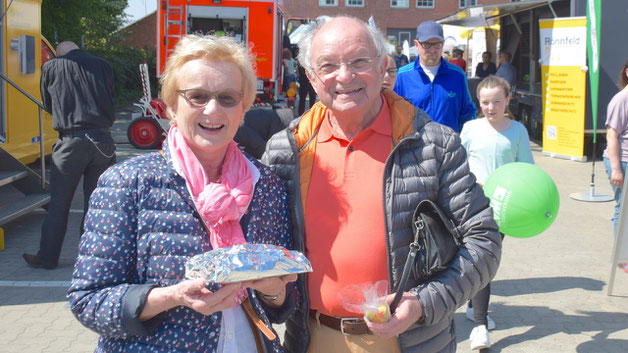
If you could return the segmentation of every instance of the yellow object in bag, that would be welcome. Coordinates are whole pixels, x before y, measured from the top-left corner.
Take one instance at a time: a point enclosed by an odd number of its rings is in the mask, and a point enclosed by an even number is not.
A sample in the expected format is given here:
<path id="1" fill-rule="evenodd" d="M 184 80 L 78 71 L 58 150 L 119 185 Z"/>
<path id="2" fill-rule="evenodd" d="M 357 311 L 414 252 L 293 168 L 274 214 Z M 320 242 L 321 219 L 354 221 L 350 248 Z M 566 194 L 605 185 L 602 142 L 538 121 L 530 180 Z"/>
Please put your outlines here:
<path id="1" fill-rule="evenodd" d="M 297 86 L 296 82 L 291 82 L 290 81 L 289 88 L 286 93 L 286 96 L 289 97 L 295 97 L 297 93 Z"/>

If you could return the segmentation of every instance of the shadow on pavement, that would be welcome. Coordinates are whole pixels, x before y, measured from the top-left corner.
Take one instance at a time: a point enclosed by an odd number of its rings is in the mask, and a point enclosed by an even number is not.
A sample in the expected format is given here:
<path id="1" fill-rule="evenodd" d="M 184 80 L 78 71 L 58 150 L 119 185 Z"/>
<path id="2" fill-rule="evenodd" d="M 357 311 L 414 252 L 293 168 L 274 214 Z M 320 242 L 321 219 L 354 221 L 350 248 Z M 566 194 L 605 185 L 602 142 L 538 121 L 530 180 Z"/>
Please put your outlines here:
<path id="1" fill-rule="evenodd" d="M 592 291 L 601 291 L 606 284 L 605 282 L 584 277 L 548 277 L 544 278 L 530 278 L 507 280 L 498 280 L 491 282 L 491 295 L 507 296 L 528 294 L 547 293 L 577 288 Z"/>
<path id="2" fill-rule="evenodd" d="M 497 328 L 493 332 L 514 330 L 522 333 L 505 337 L 500 339 L 492 338 L 491 353 L 506 351 L 508 347 L 516 345 L 523 342 L 539 340 L 545 337 L 556 334 L 579 335 L 587 335 L 598 332 L 591 337 L 591 341 L 579 344 L 577 352 L 589 353 L 598 352 L 615 353 L 628 352 L 628 340 L 608 339 L 609 335 L 624 330 L 628 321 L 628 314 L 590 311 L 577 311 L 576 315 L 565 314 L 560 311 L 543 306 L 510 306 L 492 302 L 490 313 L 497 323 Z M 457 325 L 457 341 L 461 342 L 468 338 L 473 325 Z M 464 313 L 455 313 L 456 320 L 465 320 Z M 530 328 L 524 331 L 515 329 L 528 327 Z M 499 336 L 494 333 L 493 337 Z"/>
<path id="3" fill-rule="evenodd" d="M 594 336 L 592 340 L 581 344 L 576 347 L 576 352 L 580 353 L 603 352 L 628 352 L 628 340 L 612 339 L 599 339 Z"/>
<path id="4" fill-rule="evenodd" d="M 67 306 L 68 301 L 66 297 L 67 292 L 67 288 L 61 287 L 2 287 L 3 294 L 0 297 L 0 306 L 22 305 L 41 304 L 59 302 L 65 302 Z"/>

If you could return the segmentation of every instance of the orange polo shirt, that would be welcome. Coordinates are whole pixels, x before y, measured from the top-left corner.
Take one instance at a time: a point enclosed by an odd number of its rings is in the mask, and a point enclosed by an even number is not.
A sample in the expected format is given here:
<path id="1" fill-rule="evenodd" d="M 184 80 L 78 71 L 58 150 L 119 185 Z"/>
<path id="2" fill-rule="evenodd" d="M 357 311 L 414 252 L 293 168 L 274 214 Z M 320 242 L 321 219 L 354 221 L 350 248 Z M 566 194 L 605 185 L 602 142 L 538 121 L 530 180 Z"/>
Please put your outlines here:
<path id="1" fill-rule="evenodd" d="M 361 317 L 362 314 L 349 312 L 342 307 L 339 300 L 339 292 L 348 285 L 388 280 L 386 243 L 383 204 L 383 176 L 386 159 L 392 148 L 391 114 L 387 102 L 383 99 L 382 109 L 371 125 L 350 141 L 335 135 L 328 116 L 324 118 L 318 133 L 316 150 L 310 184 L 307 193 L 305 217 L 305 239 L 306 255 L 311 262 L 314 271 L 308 275 L 308 289 L 311 308 L 329 316 L 352 317 Z"/>

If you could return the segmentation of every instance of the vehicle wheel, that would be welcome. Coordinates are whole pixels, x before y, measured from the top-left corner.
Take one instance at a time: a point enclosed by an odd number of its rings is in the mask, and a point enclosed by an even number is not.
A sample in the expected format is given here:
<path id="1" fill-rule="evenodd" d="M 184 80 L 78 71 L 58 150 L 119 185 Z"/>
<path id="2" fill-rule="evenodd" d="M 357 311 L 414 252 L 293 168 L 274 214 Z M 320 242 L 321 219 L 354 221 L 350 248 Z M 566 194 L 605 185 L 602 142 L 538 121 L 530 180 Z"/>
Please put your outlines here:
<path id="1" fill-rule="evenodd" d="M 159 148 L 162 142 L 162 128 L 156 120 L 152 118 L 141 117 L 131 121 L 127 129 L 127 136 L 130 143 L 135 147 L 139 149 L 154 149 Z"/>

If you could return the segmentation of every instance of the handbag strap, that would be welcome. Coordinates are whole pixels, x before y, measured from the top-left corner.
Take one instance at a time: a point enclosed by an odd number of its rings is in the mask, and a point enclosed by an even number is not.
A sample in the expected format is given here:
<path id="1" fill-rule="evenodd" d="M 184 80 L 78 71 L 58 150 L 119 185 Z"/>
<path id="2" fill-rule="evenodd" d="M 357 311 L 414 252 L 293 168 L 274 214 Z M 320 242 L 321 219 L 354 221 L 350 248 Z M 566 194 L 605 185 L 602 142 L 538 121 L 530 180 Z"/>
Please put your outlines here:
<path id="1" fill-rule="evenodd" d="M 410 249 L 408 256 L 405 263 L 404 268 L 400 282 L 396 293 L 394 298 L 390 305 L 391 315 L 394 315 L 396 309 L 405 290 L 406 285 L 413 266 L 416 260 L 417 254 L 420 249 L 419 238 L 419 233 L 424 229 L 425 225 L 422 219 L 418 218 L 414 223 L 416 227 L 414 241 L 409 245 Z"/>

